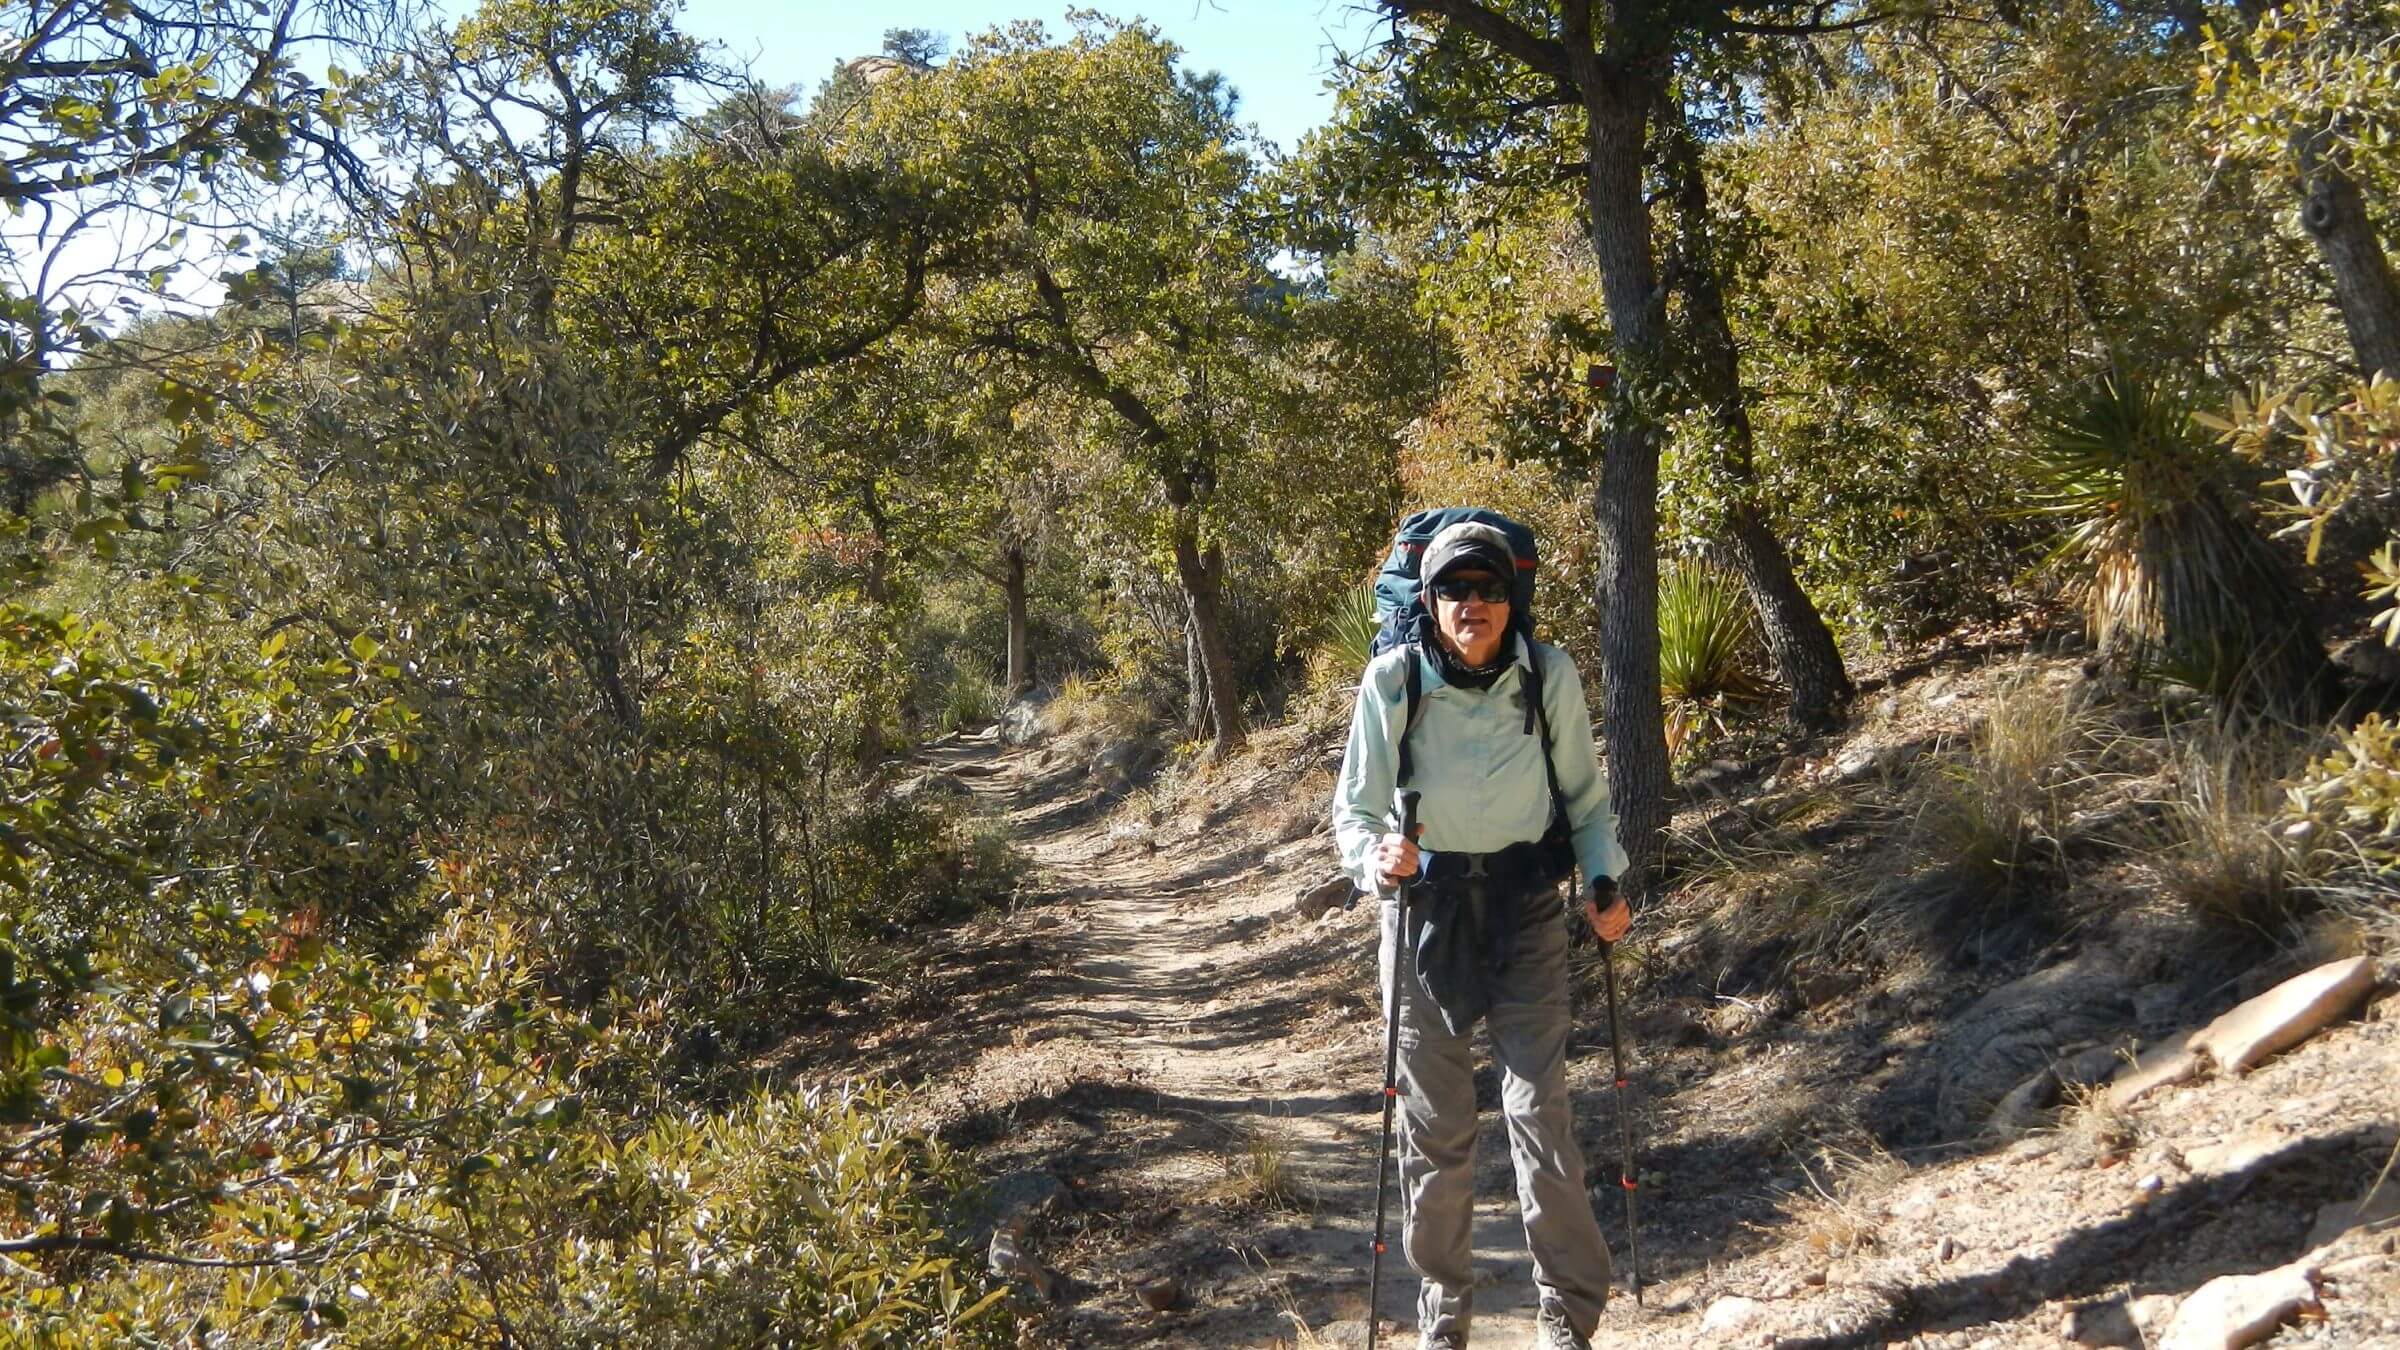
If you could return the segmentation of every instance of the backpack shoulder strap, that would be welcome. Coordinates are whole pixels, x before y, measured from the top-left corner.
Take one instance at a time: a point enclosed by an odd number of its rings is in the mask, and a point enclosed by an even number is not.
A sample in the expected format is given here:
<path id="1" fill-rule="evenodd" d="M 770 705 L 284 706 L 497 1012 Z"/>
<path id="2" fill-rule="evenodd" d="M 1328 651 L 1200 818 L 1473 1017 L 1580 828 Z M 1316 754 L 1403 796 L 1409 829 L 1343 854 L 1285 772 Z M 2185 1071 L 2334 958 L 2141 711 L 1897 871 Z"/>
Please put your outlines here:
<path id="1" fill-rule="evenodd" d="M 1566 820 L 1566 808 L 1556 772 L 1551 733 L 1546 710 L 1546 695 L 1539 649 L 1528 634 L 1522 639 L 1526 642 L 1527 672 L 1524 685 L 1527 703 L 1527 733 L 1532 734 L 1538 728 L 1547 783 L 1553 811 L 1552 823 L 1563 826 Z"/>
<path id="2" fill-rule="evenodd" d="M 1422 680 L 1420 664 L 1422 658 L 1413 642 L 1404 646 L 1407 656 L 1404 683 L 1404 719 L 1397 749 L 1397 785 L 1405 786 L 1411 780 L 1413 767 L 1408 740 L 1419 712 Z"/>

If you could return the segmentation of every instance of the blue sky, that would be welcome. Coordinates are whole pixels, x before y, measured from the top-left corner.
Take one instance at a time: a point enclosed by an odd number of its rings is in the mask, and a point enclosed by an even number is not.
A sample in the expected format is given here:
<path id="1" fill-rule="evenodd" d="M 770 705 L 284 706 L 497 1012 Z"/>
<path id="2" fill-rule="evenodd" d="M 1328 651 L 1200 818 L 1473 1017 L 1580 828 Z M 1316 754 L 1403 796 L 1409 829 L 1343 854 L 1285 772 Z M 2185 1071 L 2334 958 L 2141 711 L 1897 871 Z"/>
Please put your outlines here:
<path id="1" fill-rule="evenodd" d="M 1221 72 L 1241 95 L 1240 115 L 1285 149 L 1331 114 L 1332 43 L 1354 52 L 1372 36 L 1375 19 L 1362 0 L 1101 0 L 1086 6 L 1120 18 L 1145 18 L 1185 49 L 1192 68 Z M 768 85 L 814 87 L 838 61 L 877 52 L 887 28 L 928 28 L 959 44 L 966 36 L 1018 18 L 1040 19 L 1057 35 L 1068 31 L 1063 0 L 1026 0 L 1013 4 L 982 0 L 900 0 L 893 5 L 815 0 L 687 0 L 680 27 L 694 36 L 721 44 L 726 58 L 750 65 L 753 76 Z"/>

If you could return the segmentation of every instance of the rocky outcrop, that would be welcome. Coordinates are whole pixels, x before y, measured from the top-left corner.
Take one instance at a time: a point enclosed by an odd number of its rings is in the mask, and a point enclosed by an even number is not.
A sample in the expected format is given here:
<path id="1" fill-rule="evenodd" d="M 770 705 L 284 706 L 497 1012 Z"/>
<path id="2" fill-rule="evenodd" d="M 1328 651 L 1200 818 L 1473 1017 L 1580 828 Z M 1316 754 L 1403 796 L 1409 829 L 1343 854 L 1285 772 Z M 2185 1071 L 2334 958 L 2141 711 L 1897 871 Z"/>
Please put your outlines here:
<path id="1" fill-rule="evenodd" d="M 2307 1038 L 2360 1004 L 2375 984 L 2375 966 L 2372 958 L 2360 956 L 2325 964 L 2289 980 L 2220 1016 L 2194 1038 L 2193 1048 L 2206 1057 L 2219 1073 L 2243 1072 Z"/>
<path id="2" fill-rule="evenodd" d="M 2252 1275 L 2223 1276 L 2207 1282 L 2180 1305 L 2160 1341 L 2160 1350 L 2238 1350 L 2266 1339 L 2285 1323 L 2317 1304 L 2316 1272 L 2303 1262 Z"/>
<path id="3" fill-rule="evenodd" d="M 2083 1047 L 2110 1044 L 2134 1019 L 2134 1008 L 2113 951 L 2093 949 L 2075 959 L 1994 989 L 1962 1013 L 1936 1044 L 1930 1059 L 1936 1074 L 1937 1115 L 1944 1137 L 1954 1139 L 1977 1131 L 2011 1092 Z"/>

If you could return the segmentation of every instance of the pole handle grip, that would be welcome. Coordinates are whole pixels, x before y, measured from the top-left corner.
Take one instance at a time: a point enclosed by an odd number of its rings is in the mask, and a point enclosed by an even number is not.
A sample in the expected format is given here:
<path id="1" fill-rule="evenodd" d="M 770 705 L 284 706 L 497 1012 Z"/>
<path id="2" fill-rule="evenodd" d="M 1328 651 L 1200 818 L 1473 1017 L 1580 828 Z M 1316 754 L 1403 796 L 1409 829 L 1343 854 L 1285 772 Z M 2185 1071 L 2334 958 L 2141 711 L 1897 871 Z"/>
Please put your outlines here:
<path id="1" fill-rule="evenodd" d="M 1421 827 L 1418 817 L 1423 792 L 1416 789 L 1402 789 L 1398 795 L 1401 817 L 1401 834 L 1413 842 L 1417 837 Z"/>

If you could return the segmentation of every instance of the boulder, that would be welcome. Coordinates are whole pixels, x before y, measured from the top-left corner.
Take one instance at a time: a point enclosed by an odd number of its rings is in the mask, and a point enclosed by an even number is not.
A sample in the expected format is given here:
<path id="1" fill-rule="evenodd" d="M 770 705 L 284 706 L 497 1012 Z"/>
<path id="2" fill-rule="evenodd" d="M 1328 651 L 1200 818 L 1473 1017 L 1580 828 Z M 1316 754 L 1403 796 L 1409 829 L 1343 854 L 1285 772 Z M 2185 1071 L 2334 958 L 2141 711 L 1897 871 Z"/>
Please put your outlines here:
<path id="1" fill-rule="evenodd" d="M 2120 1070 L 2105 1093 L 2104 1100 L 2108 1106 L 2122 1111 L 2158 1089 L 2191 1081 L 2202 1073 L 2206 1064 L 2191 1043 L 2196 1033 L 2186 1030 L 2142 1052 L 2134 1063 Z"/>
<path id="2" fill-rule="evenodd" d="M 1349 876 L 1338 875 L 1299 889 L 1295 894 L 1294 911 L 1304 920 L 1313 920 L 1346 902 L 1355 891 L 1355 887 Z"/>
<path id="3" fill-rule="evenodd" d="M 2113 953 L 2097 948 L 2077 958 L 1994 989 L 1964 1011 L 1943 1034 L 1928 1057 L 1936 1079 L 1937 1117 L 1945 1138 L 1960 1138 L 1982 1128 L 1995 1107 L 2018 1086 L 2060 1059 L 2066 1046 L 2109 1042 L 2133 1021 L 2133 1007 Z"/>
<path id="4" fill-rule="evenodd" d="M 1758 1320 L 1765 1313 L 1765 1306 L 1757 1300 L 1735 1295 L 1714 1300 L 1702 1315 L 1700 1330 L 1705 1334 L 1720 1336 L 1740 1329 Z"/>
<path id="5" fill-rule="evenodd" d="M 2160 1350 L 2240 1350 L 2268 1338 L 2286 1322 L 2317 1304 L 2316 1273 L 2302 1262 L 2256 1274 L 2218 1277 L 2203 1285 L 2180 1304 L 2159 1343 Z"/>
<path id="6" fill-rule="evenodd" d="M 1042 706 L 1032 701 L 1019 701 L 1010 704 L 1002 711 L 997 723 L 998 738 L 1002 743 L 1013 746 L 1025 745 L 1040 738 L 1043 732 Z"/>
<path id="7" fill-rule="evenodd" d="M 2222 1073 L 2242 1072 L 2297 1044 L 2356 1007 L 2375 985 L 2376 973 L 2372 958 L 2360 956 L 2321 965 L 2241 1004 L 2213 1021 L 2196 1036 L 2191 1044 Z"/>
<path id="8" fill-rule="evenodd" d="M 1115 742 L 1103 748 L 1090 762 L 1089 773 L 1094 787 L 1103 791 L 1118 791 L 1131 786 L 1144 774 L 1159 762 L 1161 752 L 1156 744 L 1144 738 L 1133 738 Z"/>

